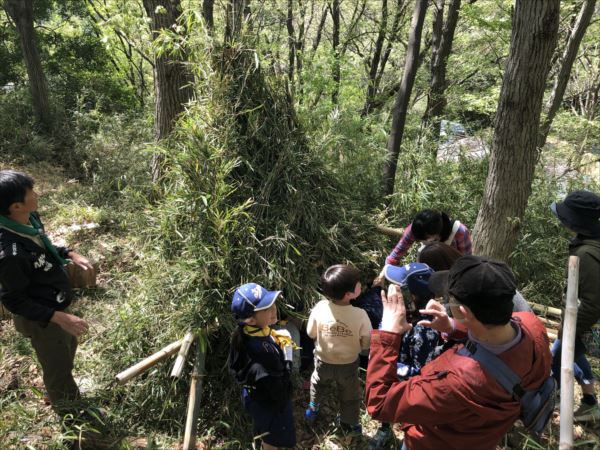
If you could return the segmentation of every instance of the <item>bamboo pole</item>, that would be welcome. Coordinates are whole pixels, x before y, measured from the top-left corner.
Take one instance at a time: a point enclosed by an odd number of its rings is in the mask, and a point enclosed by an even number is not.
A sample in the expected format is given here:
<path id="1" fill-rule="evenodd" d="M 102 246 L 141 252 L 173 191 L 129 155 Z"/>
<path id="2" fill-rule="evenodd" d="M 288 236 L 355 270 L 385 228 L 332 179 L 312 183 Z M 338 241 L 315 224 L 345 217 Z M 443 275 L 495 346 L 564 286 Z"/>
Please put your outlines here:
<path id="1" fill-rule="evenodd" d="M 195 334 L 193 332 L 189 331 L 184 337 L 177 357 L 172 368 L 171 377 L 178 378 L 180 377 L 183 370 L 186 359 L 190 348 L 195 338 Z"/>
<path id="2" fill-rule="evenodd" d="M 203 385 L 203 379 L 205 375 L 206 341 L 202 332 L 197 336 L 196 351 L 196 357 L 191 377 L 191 381 L 187 412 L 186 423 L 184 435 L 183 450 L 192 450 L 196 448 L 196 430 Z"/>
<path id="3" fill-rule="evenodd" d="M 124 384 L 132 378 L 137 376 L 164 359 L 172 355 L 179 350 L 182 344 L 182 340 L 178 340 L 170 344 L 159 351 L 141 361 L 129 368 L 116 375 L 115 379 L 118 384 Z"/>
<path id="4" fill-rule="evenodd" d="M 544 314 L 547 315 L 551 315 L 559 318 L 562 317 L 562 313 L 561 309 L 548 306 L 539 304 L 538 303 L 530 302 L 530 304 L 534 310 Z"/>
<path id="5" fill-rule="evenodd" d="M 560 439 L 559 450 L 569 450 L 573 448 L 573 417 L 574 395 L 574 372 L 573 368 L 575 335 L 576 329 L 577 308 L 579 273 L 579 258 L 576 256 L 570 256 L 569 260 L 567 292 L 561 347 L 561 367 L 560 422 Z"/>
<path id="6" fill-rule="evenodd" d="M 403 229 L 393 228 L 388 227 L 380 225 L 376 225 L 376 230 L 381 233 L 388 236 L 400 239 L 402 236 L 404 231 Z"/>

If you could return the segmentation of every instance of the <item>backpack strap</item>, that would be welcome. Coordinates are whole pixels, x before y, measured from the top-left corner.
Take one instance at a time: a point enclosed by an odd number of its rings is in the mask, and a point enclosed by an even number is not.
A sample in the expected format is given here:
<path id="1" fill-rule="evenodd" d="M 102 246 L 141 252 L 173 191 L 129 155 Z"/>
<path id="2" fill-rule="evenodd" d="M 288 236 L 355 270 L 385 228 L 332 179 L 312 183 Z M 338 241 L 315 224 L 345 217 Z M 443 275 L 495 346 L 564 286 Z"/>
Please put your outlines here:
<path id="1" fill-rule="evenodd" d="M 458 220 L 454 220 L 451 232 L 448 238 L 444 243 L 448 245 L 451 245 L 453 241 L 455 236 L 461 225 L 461 222 Z"/>
<path id="2" fill-rule="evenodd" d="M 468 356 L 478 361 L 496 380 L 507 392 L 511 393 L 516 400 L 520 401 L 525 393 L 521 385 L 521 378 L 503 361 L 498 357 L 482 346 L 476 344 L 468 339 L 464 347 L 458 350 L 458 353 L 464 356 Z"/>

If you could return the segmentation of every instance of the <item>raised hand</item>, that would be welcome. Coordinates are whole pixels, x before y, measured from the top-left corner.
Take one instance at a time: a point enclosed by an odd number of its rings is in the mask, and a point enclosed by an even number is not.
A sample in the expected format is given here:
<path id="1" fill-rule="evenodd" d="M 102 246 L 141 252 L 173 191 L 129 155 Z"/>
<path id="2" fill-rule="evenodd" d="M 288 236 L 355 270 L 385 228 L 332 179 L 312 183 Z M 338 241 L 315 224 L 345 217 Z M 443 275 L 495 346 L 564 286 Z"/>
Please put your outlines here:
<path id="1" fill-rule="evenodd" d="M 427 304 L 425 309 L 419 311 L 421 315 L 431 316 L 431 320 L 422 320 L 417 323 L 420 325 L 432 328 L 438 331 L 446 333 L 451 333 L 454 329 L 451 318 L 448 315 L 444 306 L 436 300 L 430 300 Z"/>
<path id="2" fill-rule="evenodd" d="M 403 334 L 412 329 L 412 325 L 406 321 L 406 311 L 402 294 L 399 287 L 395 284 L 391 284 L 388 289 L 387 297 L 383 289 L 381 293 L 383 308 L 383 314 L 381 326 L 381 330 L 396 333 Z"/>

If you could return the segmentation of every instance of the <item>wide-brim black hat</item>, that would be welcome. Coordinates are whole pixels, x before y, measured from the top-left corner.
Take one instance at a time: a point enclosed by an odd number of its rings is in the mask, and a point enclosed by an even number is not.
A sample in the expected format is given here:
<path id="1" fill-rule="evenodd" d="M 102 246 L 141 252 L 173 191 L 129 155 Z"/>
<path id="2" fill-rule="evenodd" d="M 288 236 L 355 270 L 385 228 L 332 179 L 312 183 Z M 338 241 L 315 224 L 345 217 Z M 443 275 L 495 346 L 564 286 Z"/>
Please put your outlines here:
<path id="1" fill-rule="evenodd" d="M 600 236 L 600 197 L 589 191 L 580 190 L 570 193 L 563 202 L 553 202 L 551 205 L 551 210 L 564 225 L 576 233 L 586 236 L 595 237 Z"/>

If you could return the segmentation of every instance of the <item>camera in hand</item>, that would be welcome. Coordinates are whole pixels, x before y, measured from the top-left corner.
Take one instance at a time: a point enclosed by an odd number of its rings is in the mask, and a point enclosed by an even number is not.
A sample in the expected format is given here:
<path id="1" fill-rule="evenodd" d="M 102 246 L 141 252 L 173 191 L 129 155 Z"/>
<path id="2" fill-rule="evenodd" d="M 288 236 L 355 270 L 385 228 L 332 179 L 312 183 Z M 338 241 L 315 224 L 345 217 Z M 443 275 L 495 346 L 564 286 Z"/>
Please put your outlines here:
<path id="1" fill-rule="evenodd" d="M 400 287 L 406 311 L 406 320 L 410 323 L 414 322 L 414 321 L 419 319 L 419 312 L 415 303 L 413 297 L 411 293 L 406 285 L 403 285 Z"/>

